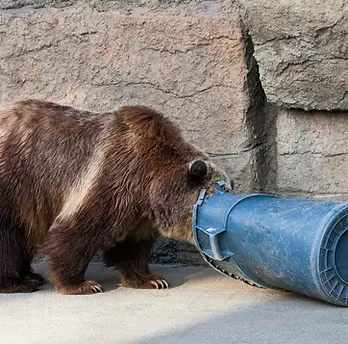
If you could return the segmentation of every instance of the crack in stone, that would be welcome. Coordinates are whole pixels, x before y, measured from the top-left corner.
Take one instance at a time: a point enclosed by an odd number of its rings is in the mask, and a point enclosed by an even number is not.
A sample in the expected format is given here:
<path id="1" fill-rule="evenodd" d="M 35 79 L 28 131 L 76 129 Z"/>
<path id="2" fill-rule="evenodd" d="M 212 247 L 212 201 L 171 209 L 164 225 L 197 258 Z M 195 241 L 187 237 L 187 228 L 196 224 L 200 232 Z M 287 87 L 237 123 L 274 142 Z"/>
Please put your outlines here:
<path id="1" fill-rule="evenodd" d="M 98 31 L 92 31 L 90 32 L 85 32 L 78 34 L 72 34 L 63 38 L 62 39 L 47 43 L 45 43 L 41 46 L 30 49 L 25 49 L 19 52 L 13 52 L 12 54 L 0 57 L 0 60 L 8 59 L 13 58 L 18 58 L 18 57 L 27 55 L 34 52 L 37 52 L 49 49 L 53 47 L 57 47 L 60 43 L 67 41 L 71 39 L 79 39 L 84 36 L 89 35 L 93 35 L 98 33 Z M 0 38 L 0 43 L 1 41 L 1 36 Z"/>
<path id="2" fill-rule="evenodd" d="M 328 158 L 333 157 L 344 156 L 348 155 L 348 152 L 332 153 L 326 153 L 309 151 L 305 151 L 301 152 L 296 151 L 294 152 L 283 152 L 278 154 L 281 156 L 286 156 L 305 155 L 309 155 L 316 158 Z"/>
<path id="3" fill-rule="evenodd" d="M 16 53 L 14 52 L 11 54 L 6 56 L 0 57 L 0 60 L 8 59 L 12 58 L 16 58 L 22 56 L 24 56 L 31 53 L 40 51 L 45 50 L 57 45 L 59 43 L 55 43 L 49 42 L 51 43 L 46 43 L 39 47 L 31 49 L 21 51 Z"/>
<path id="4" fill-rule="evenodd" d="M 255 46 L 262 46 L 267 44 L 271 42 L 286 40 L 298 39 L 296 38 L 300 37 L 300 34 L 294 34 L 292 35 L 288 34 L 280 37 L 274 37 L 261 42 L 255 43 L 254 42 Z"/>
<path id="5" fill-rule="evenodd" d="M 284 67 L 283 67 L 278 71 L 277 72 L 277 76 L 278 76 L 282 74 L 288 69 L 291 67 L 302 65 L 306 64 L 308 61 L 309 63 L 313 62 L 315 62 L 310 60 L 310 57 L 309 57 L 297 62 L 286 62 Z"/>
<path id="6" fill-rule="evenodd" d="M 180 53 L 184 54 L 195 50 L 199 48 L 204 47 L 211 45 L 211 42 L 215 40 L 228 39 L 226 40 L 234 41 L 235 39 L 225 35 L 222 35 L 218 36 L 206 38 L 205 37 L 205 42 L 201 42 L 194 44 L 194 45 L 183 50 L 177 49 L 160 48 L 152 47 L 144 47 L 138 50 L 141 51 L 153 51 L 161 53 L 167 53 L 175 55 L 175 54 Z"/>
<path id="7" fill-rule="evenodd" d="M 323 33 L 327 31 L 331 31 L 334 27 L 338 25 L 341 20 L 342 19 L 338 19 L 336 22 L 330 25 L 328 25 L 315 29 L 316 33 L 316 37 Z"/>
<path id="8" fill-rule="evenodd" d="M 241 155 L 238 153 L 215 153 L 206 151 L 207 154 L 211 157 L 233 157 Z"/>
<path id="9" fill-rule="evenodd" d="M 145 47 L 138 50 L 141 51 L 153 51 L 161 53 L 168 53 L 174 55 L 178 53 L 185 54 L 189 52 L 193 51 L 201 47 L 207 46 L 211 45 L 209 43 L 203 44 L 205 43 L 202 43 L 186 49 L 184 50 L 175 49 L 171 50 L 167 48 L 161 48 L 163 49 L 151 47 Z"/>
<path id="10" fill-rule="evenodd" d="M 348 91 L 344 91 L 344 92 L 340 100 L 339 99 L 339 103 L 342 103 L 348 95 Z"/>
<path id="11" fill-rule="evenodd" d="M 121 80 L 116 82 L 102 83 L 97 83 L 93 84 L 93 85 L 101 87 L 106 87 L 110 86 L 114 87 L 121 86 L 148 86 L 161 92 L 172 95 L 179 99 L 183 99 L 190 98 L 194 97 L 200 94 L 208 91 L 214 88 L 221 87 L 231 88 L 229 86 L 221 85 L 211 85 L 209 86 L 188 94 L 182 95 L 175 92 L 171 90 L 162 88 L 157 84 L 152 82 L 146 81 L 141 82 L 139 81 L 127 81 Z"/>
<path id="12" fill-rule="evenodd" d="M 254 141 L 252 142 L 250 142 L 242 151 L 242 152 L 246 152 L 251 151 L 256 149 L 261 148 L 268 144 L 270 142 L 266 141 L 260 142 Z"/>
<path id="13" fill-rule="evenodd" d="M 276 172 L 277 158 L 275 137 L 276 139 L 276 126 L 274 118 L 276 112 L 270 111 L 266 111 L 267 100 L 261 82 L 257 62 L 254 56 L 254 44 L 247 28 L 245 27 L 243 22 L 241 22 L 242 33 L 244 38 L 244 60 L 247 67 L 247 73 L 245 81 L 245 89 L 249 99 L 249 104 L 245 116 L 245 123 L 246 127 L 249 132 L 249 136 L 248 141 L 242 152 L 251 152 L 252 166 L 253 173 L 251 187 L 251 191 L 264 192 L 272 192 L 276 187 L 276 180 L 277 176 Z"/>

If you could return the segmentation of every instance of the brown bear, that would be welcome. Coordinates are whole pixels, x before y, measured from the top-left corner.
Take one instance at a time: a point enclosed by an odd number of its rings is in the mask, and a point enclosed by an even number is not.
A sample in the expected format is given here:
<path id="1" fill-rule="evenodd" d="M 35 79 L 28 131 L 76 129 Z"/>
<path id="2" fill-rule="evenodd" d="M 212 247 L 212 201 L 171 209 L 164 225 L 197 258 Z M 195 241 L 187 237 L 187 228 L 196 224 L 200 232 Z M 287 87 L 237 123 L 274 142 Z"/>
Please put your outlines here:
<path id="1" fill-rule="evenodd" d="M 49 102 L 36 100 L 24 100 L 16 103 L 7 109 L 0 111 L 0 292 L 7 293 L 36 291 L 44 279 L 31 271 L 31 261 L 38 247 L 49 258 L 52 278 L 58 292 L 65 294 L 87 294 L 101 292 L 102 288 L 97 282 L 83 279 L 89 262 L 98 252 L 102 253 L 107 266 L 113 266 L 120 271 L 122 286 L 136 288 L 165 288 L 169 285 L 161 276 L 151 274 L 148 263 L 152 247 L 158 234 L 183 240 L 192 240 L 191 218 L 194 204 L 201 189 L 213 190 L 215 181 L 224 180 L 226 188 L 230 188 L 230 180 L 226 174 L 214 165 L 202 151 L 184 140 L 179 129 L 169 119 L 149 108 L 141 106 L 123 107 L 117 111 L 104 113 L 92 113 Z"/>

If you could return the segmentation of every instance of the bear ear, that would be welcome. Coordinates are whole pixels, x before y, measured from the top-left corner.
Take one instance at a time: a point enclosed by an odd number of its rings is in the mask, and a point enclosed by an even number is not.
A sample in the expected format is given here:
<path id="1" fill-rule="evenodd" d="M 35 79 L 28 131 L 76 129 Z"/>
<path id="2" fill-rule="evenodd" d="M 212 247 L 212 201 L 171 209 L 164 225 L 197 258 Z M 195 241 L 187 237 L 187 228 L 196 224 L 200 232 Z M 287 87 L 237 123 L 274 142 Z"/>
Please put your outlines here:
<path id="1" fill-rule="evenodd" d="M 208 172 L 208 166 L 205 161 L 200 160 L 196 160 L 192 162 L 191 163 L 189 167 L 189 174 L 194 177 L 196 177 L 203 178 L 207 176 Z"/>

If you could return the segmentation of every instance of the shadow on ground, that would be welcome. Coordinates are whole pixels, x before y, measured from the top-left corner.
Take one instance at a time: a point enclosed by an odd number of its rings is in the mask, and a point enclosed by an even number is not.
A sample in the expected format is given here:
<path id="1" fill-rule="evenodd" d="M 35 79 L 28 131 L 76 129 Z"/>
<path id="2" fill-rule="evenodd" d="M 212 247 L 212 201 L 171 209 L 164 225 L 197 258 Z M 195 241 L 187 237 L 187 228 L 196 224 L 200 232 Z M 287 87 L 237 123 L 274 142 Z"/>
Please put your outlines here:
<path id="1" fill-rule="evenodd" d="M 334 306 L 295 294 L 256 288 L 222 275 L 210 268 L 198 267 L 163 266 L 152 266 L 152 271 L 163 274 L 174 287 L 168 290 L 137 290 L 118 287 L 119 277 L 118 273 L 93 262 L 88 269 L 87 278 L 95 279 L 104 286 L 106 293 L 82 296 L 57 294 L 52 284 L 46 284 L 40 291 L 29 294 L 0 294 L 0 344 L 39 344 L 120 343 L 160 344 L 167 343 L 199 343 L 255 343 L 260 344 L 345 343 L 348 336 L 348 309 Z M 35 271 L 47 277 L 48 267 L 46 263 L 35 264 Z"/>
<path id="2" fill-rule="evenodd" d="M 205 319 L 193 325 L 168 331 L 137 341 L 138 344 L 170 344 L 185 343 L 189 344 L 204 343 L 231 343 L 240 344 L 244 343 L 261 344 L 298 344 L 321 343 L 330 344 L 347 342 L 348 334 L 347 320 L 348 316 L 348 309 L 329 305 L 319 301 L 309 299 L 293 293 L 281 293 L 281 296 L 267 301 L 248 305 L 247 307 L 236 307 L 229 312 L 221 314 L 211 314 Z M 197 298 L 197 303 L 202 302 L 201 298 Z"/>

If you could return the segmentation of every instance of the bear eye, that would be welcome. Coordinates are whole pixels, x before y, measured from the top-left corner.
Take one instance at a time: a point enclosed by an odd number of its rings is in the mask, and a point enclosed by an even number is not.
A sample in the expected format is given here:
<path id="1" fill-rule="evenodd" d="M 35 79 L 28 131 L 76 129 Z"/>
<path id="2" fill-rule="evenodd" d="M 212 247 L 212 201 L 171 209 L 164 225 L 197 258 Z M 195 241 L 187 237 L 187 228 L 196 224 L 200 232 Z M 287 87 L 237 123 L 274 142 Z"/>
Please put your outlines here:
<path id="1" fill-rule="evenodd" d="M 207 163 L 201 160 L 196 160 L 190 164 L 189 170 L 189 174 L 194 177 L 197 177 L 202 178 L 207 176 L 208 172 L 208 168 Z"/>

